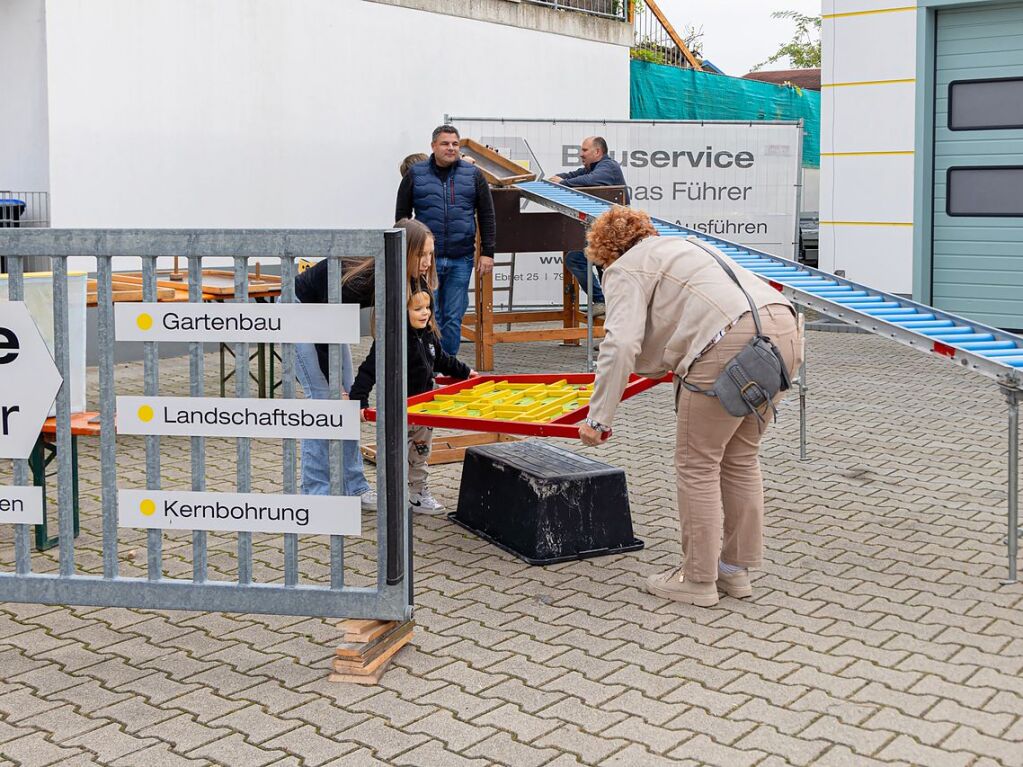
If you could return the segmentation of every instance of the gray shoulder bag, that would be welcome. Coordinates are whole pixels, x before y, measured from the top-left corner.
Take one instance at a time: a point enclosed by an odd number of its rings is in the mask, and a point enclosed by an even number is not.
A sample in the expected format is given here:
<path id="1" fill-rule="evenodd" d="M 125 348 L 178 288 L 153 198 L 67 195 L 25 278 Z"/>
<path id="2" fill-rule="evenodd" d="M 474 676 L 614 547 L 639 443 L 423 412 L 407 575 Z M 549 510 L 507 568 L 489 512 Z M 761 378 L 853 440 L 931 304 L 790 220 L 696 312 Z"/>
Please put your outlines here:
<path id="1" fill-rule="evenodd" d="M 750 306 L 756 329 L 756 334 L 741 351 L 728 362 L 710 390 L 704 390 L 682 379 L 681 384 L 691 391 L 717 398 L 731 415 L 741 418 L 753 412 L 763 422 L 763 415 L 769 407 L 775 419 L 778 412 L 772 401 L 775 395 L 790 388 L 791 380 L 781 354 L 770 338 L 763 334 L 757 307 L 728 264 L 700 242 L 693 240 L 695 244 L 712 256 L 745 295 Z"/>

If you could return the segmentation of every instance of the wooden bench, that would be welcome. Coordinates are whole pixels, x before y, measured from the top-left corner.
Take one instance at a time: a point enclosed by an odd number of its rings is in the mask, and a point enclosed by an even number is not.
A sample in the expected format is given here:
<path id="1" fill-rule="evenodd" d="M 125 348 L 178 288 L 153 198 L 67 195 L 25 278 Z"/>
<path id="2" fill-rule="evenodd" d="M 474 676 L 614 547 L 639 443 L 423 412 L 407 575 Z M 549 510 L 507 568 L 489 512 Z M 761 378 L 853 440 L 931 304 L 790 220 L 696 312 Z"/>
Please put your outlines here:
<path id="1" fill-rule="evenodd" d="M 42 489 L 43 523 L 35 526 L 35 543 L 37 551 L 45 551 L 59 544 L 59 536 L 49 536 L 47 513 L 47 468 L 57 456 L 56 436 L 57 432 L 56 417 L 51 417 L 45 421 L 29 459 L 29 463 L 33 476 L 33 483 Z M 74 537 L 77 538 L 80 532 L 80 516 L 78 458 L 78 445 L 77 441 L 79 436 L 98 437 L 101 431 L 98 412 L 88 411 L 71 415 L 71 432 L 72 498 Z"/>

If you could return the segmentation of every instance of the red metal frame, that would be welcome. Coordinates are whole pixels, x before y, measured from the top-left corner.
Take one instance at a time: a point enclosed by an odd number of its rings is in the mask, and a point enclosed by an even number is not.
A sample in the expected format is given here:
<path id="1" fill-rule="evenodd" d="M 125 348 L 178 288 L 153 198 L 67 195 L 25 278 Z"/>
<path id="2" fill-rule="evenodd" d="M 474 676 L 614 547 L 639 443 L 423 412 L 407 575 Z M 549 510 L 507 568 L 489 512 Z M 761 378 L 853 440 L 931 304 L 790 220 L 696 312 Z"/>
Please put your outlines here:
<path id="1" fill-rule="evenodd" d="M 442 428 L 544 437 L 578 438 L 578 427 L 574 425 L 583 420 L 589 412 L 590 406 L 586 405 L 546 423 L 537 423 L 458 416 L 448 416 L 420 413 L 408 413 L 408 423 Z M 483 375 L 449 384 L 435 390 L 408 398 L 408 406 L 430 401 L 438 394 L 451 394 L 490 381 L 505 381 L 513 383 L 552 383 L 563 380 L 571 384 L 588 384 L 594 381 L 594 374 L 582 374 Z M 623 401 L 658 384 L 672 380 L 670 374 L 660 379 L 652 379 L 630 374 L 630 378 L 622 397 Z M 376 410 L 368 407 L 364 411 L 368 421 L 376 421 Z"/>

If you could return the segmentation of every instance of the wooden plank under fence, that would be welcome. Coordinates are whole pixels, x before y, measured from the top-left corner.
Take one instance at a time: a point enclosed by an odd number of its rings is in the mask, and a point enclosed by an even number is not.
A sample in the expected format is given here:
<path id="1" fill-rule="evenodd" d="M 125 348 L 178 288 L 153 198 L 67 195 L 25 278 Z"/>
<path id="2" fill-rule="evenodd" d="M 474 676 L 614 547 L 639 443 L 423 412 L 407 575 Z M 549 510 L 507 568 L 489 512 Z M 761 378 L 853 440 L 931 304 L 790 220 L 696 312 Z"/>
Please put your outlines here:
<path id="1" fill-rule="evenodd" d="M 345 642 L 337 647 L 333 667 L 333 672 L 328 681 L 372 685 L 379 682 L 396 653 L 413 639 L 414 621 L 346 620 L 337 624 L 345 633 Z"/>

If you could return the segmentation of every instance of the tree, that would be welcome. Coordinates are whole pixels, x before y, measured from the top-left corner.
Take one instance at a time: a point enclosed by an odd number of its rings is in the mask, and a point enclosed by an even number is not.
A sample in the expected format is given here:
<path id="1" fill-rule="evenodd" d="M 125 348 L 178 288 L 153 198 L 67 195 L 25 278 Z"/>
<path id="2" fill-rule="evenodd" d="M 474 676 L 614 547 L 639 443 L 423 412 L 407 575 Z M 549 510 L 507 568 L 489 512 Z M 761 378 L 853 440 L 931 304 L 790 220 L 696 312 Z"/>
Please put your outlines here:
<path id="1" fill-rule="evenodd" d="M 703 59 L 703 41 L 704 33 L 702 24 L 698 29 L 695 25 L 687 24 L 681 36 L 683 43 L 696 59 Z"/>
<path id="2" fill-rule="evenodd" d="M 788 58 L 793 68 L 819 68 L 821 64 L 821 16 L 808 16 L 792 10 L 772 12 L 771 17 L 778 19 L 792 19 L 795 24 L 795 30 L 791 41 L 783 45 L 765 61 L 755 66 L 752 71 L 756 71 L 783 58 Z"/>

